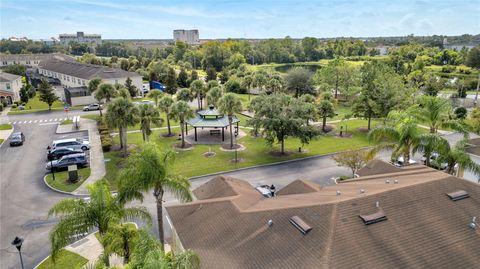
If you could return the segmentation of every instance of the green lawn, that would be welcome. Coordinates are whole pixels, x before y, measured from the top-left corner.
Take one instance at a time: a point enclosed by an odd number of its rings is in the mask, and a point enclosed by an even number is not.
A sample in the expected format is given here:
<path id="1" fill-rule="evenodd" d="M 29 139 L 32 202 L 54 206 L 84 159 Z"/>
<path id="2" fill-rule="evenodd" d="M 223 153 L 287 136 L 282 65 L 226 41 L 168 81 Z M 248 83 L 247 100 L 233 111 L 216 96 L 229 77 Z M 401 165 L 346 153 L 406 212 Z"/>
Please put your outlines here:
<path id="1" fill-rule="evenodd" d="M 0 124 L 0 130 L 9 130 L 13 128 L 14 127 L 10 124 Z"/>
<path id="2" fill-rule="evenodd" d="M 0 146 L 4 141 L 4 139 L 0 139 Z"/>
<path id="3" fill-rule="evenodd" d="M 67 250 L 61 250 L 56 258 L 55 263 L 53 261 L 50 256 L 36 268 L 41 269 L 64 269 L 66 268 L 79 269 L 89 261 L 87 259 L 77 254 Z"/>
<path id="4" fill-rule="evenodd" d="M 340 103 L 335 106 L 335 112 L 337 115 L 332 118 L 331 118 L 326 121 L 340 120 L 344 119 L 345 116 L 350 115 L 350 117 L 352 113 L 352 109 L 351 106 L 346 106 L 345 104 L 341 103 Z"/>
<path id="5" fill-rule="evenodd" d="M 188 177 L 197 176 L 217 172 L 256 165 L 273 163 L 281 161 L 295 159 L 347 150 L 362 148 L 371 145 L 367 138 L 367 134 L 356 130 L 360 127 L 366 127 L 367 123 L 366 120 L 349 120 L 338 124 L 346 125 L 346 129 L 354 135 L 350 138 L 342 138 L 332 135 L 319 136 L 303 147 L 304 152 L 299 153 L 298 148 L 302 146 L 299 140 L 294 138 L 287 139 L 285 144 L 288 154 L 283 156 L 275 156 L 270 153 L 273 150 L 278 151 L 280 147 L 277 143 L 271 147 L 266 144 L 264 138 L 257 138 L 247 135 L 237 141 L 246 147 L 246 151 L 238 151 L 238 158 L 242 159 L 242 162 L 236 164 L 229 161 L 234 158 L 234 152 L 225 152 L 220 150 L 220 145 L 195 145 L 193 150 L 184 151 L 176 150 L 177 154 L 177 159 L 173 168 L 174 171 Z M 115 187 L 115 179 L 121 165 L 122 159 L 119 151 L 105 153 L 105 158 L 109 160 L 106 164 L 107 173 L 106 178 Z M 172 145 L 179 142 L 175 137 L 165 138 L 160 136 L 158 131 L 154 131 L 150 139 L 162 149 L 173 149 Z M 140 145 L 143 144 L 141 133 L 132 133 L 128 135 L 128 143 Z M 210 150 L 214 151 L 216 155 L 210 158 L 205 158 L 202 154 Z M 376 125 L 378 121 L 372 121 L 372 127 Z M 243 129 L 245 132 L 249 133 L 249 129 Z M 116 144 L 119 137 L 115 137 Z"/>
<path id="6" fill-rule="evenodd" d="M 73 124 L 73 120 L 69 119 L 67 120 L 65 120 L 60 123 L 60 125 L 64 125 Z"/>
<path id="7" fill-rule="evenodd" d="M 55 172 L 55 180 L 53 180 L 53 177 L 51 173 L 48 174 L 46 179 L 48 184 L 52 187 L 62 191 L 69 192 L 71 192 L 77 189 L 90 175 L 90 167 L 86 167 L 78 170 L 79 177 L 79 181 L 75 183 L 71 183 L 67 181 L 68 177 L 68 171 Z"/>
<path id="8" fill-rule="evenodd" d="M 48 106 L 46 103 L 39 100 L 39 94 L 37 94 L 27 102 L 25 106 L 25 110 L 30 110 L 30 112 L 35 111 L 44 110 L 48 110 Z M 64 105 L 61 101 L 55 101 L 52 105 L 52 109 L 56 108 L 60 108 L 63 109 Z M 18 108 L 12 108 L 11 111 L 23 111 Z"/>

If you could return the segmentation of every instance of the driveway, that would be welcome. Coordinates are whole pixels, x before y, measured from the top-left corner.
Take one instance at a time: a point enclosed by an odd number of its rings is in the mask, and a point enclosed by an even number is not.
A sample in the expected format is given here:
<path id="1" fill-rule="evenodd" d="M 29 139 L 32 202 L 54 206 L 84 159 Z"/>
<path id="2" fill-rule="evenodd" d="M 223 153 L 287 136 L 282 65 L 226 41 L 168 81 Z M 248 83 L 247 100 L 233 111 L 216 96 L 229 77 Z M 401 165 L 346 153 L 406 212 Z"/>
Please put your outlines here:
<path id="1" fill-rule="evenodd" d="M 59 194 L 50 190 L 42 181 L 45 174 L 46 148 L 54 139 L 77 137 L 85 134 L 55 135 L 56 124 L 41 125 L 37 124 L 22 124 L 13 126 L 15 131 L 22 131 L 26 137 L 25 145 L 18 147 L 10 147 L 5 142 L 0 148 L 0 269 L 19 268 L 19 259 L 17 250 L 9 244 L 17 235 L 25 238 L 22 250 L 26 268 L 31 268 L 51 253 L 48 238 L 48 232 L 56 220 L 46 220 L 46 216 L 50 207 L 58 201 L 71 196 Z"/>

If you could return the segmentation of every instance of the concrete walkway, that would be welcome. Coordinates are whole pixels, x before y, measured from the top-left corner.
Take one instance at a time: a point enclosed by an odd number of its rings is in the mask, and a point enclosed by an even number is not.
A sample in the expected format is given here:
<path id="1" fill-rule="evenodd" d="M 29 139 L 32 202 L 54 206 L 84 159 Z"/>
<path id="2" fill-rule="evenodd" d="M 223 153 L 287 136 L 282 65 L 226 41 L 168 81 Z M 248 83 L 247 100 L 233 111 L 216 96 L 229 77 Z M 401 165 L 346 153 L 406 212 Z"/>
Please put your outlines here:
<path id="1" fill-rule="evenodd" d="M 103 248 L 99 241 L 97 239 L 94 232 L 84 238 L 66 247 L 65 248 L 65 249 L 80 255 L 81 256 L 87 259 L 91 262 L 93 262 L 97 260 L 102 253 L 103 252 Z"/>
<path id="2" fill-rule="evenodd" d="M 88 195 L 86 186 L 95 182 L 103 178 L 106 173 L 105 162 L 99 133 L 97 128 L 96 121 L 87 119 L 81 119 L 80 123 L 82 127 L 80 128 L 86 128 L 88 131 L 90 147 L 90 164 L 91 173 L 89 177 L 82 183 L 83 184 L 71 193 L 77 195 Z"/>

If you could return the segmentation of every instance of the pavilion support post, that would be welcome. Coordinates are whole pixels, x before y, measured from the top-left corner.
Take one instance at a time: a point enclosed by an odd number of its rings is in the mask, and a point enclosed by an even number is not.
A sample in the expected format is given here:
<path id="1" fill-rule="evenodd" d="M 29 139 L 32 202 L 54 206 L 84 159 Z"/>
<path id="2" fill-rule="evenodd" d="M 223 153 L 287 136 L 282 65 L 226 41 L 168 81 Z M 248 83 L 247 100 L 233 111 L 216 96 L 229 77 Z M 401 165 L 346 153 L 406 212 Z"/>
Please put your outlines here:
<path id="1" fill-rule="evenodd" d="M 237 122 L 236 125 L 236 132 L 235 136 L 238 136 L 239 132 L 239 122 Z"/>
<path id="2" fill-rule="evenodd" d="M 222 127 L 222 141 L 224 141 L 224 127 Z"/>
<path id="3" fill-rule="evenodd" d="M 186 122 L 185 124 L 185 132 L 187 136 L 188 134 L 188 126 Z"/>
<path id="4" fill-rule="evenodd" d="M 197 129 L 198 128 L 194 127 L 195 139 L 196 142 L 197 140 Z"/>

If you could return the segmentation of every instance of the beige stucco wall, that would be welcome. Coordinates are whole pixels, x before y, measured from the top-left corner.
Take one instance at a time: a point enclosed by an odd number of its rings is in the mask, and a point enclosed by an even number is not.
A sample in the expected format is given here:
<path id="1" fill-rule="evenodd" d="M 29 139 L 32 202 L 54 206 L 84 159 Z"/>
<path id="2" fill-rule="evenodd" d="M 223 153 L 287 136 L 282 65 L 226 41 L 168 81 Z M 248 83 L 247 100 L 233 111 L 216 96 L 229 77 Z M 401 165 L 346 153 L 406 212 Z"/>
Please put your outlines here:
<path id="1" fill-rule="evenodd" d="M 87 96 L 73 97 L 71 99 L 72 106 L 85 105 L 86 105 L 97 102 L 96 101 L 95 98 L 91 95 Z"/>
<path id="2" fill-rule="evenodd" d="M 19 78 L 13 81 L 9 82 L 1 82 L 0 85 L 0 90 L 7 92 L 13 92 L 13 101 L 20 101 L 20 97 L 19 92 L 23 85 L 21 78 L 20 76 Z M 9 84 L 10 88 L 11 89 L 6 89 L 9 87 L 7 87 Z"/>

